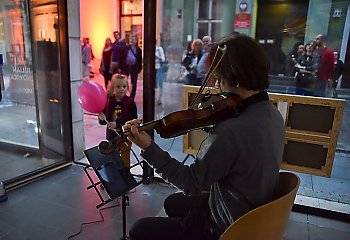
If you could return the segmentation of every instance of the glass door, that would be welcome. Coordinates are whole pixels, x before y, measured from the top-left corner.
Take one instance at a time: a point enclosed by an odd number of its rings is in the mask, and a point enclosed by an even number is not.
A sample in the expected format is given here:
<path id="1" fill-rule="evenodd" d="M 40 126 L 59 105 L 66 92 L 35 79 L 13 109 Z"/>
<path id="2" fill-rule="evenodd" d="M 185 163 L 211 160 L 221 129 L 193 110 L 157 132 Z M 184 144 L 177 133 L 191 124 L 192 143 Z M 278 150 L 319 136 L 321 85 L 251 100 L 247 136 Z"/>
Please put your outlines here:
<path id="1" fill-rule="evenodd" d="M 69 116 L 70 107 L 63 106 L 62 102 L 69 102 L 66 96 L 70 96 L 69 87 L 62 82 L 62 73 L 59 36 L 59 31 L 58 2 L 46 0 L 5 0 L 0 2 L 0 60 L 1 68 L 0 81 L 2 88 L 2 99 L 0 103 L 0 180 L 6 184 L 12 186 L 28 178 L 64 164 L 68 162 L 71 146 L 67 147 L 63 144 L 71 137 L 71 128 L 67 128 L 64 124 Z M 68 95 L 63 96 L 63 88 L 67 88 Z"/>
<path id="2" fill-rule="evenodd" d="M 62 120 L 61 107 L 62 109 L 61 100 L 61 82 L 59 58 L 59 43 L 58 14 L 57 5 L 51 1 L 43 1 L 33 0 L 31 3 L 31 10 L 32 34 L 35 70 L 34 69 L 35 83 L 37 89 L 38 109 L 38 120 L 41 131 L 39 142 L 43 158 L 56 161 L 62 159 L 64 152 L 63 135 L 61 127 Z"/>

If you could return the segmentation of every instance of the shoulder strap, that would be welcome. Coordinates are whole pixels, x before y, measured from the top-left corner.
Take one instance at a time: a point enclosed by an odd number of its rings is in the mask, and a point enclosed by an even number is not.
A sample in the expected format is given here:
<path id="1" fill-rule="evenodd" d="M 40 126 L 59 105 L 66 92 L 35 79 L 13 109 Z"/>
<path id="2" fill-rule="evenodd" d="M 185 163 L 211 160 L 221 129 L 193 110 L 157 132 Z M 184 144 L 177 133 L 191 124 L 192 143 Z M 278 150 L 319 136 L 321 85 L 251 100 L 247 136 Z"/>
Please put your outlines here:
<path id="1" fill-rule="evenodd" d="M 130 47 L 130 49 L 135 58 L 137 57 L 137 56 L 132 47 Z M 137 50 L 137 48 L 134 49 Z"/>

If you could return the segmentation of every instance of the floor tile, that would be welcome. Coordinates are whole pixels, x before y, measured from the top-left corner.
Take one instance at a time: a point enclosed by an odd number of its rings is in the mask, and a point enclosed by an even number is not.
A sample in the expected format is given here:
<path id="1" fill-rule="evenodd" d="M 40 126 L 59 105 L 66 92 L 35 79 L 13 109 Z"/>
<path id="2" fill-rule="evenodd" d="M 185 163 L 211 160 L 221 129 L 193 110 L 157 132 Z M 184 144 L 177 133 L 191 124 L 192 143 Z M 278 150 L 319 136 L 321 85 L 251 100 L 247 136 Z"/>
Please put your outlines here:
<path id="1" fill-rule="evenodd" d="M 310 224 L 309 227 L 309 231 L 310 239 L 324 240 L 328 240 L 332 239 L 337 240 L 350 240 L 350 233 L 348 232 L 341 231 L 328 228 L 320 227 Z"/>
<path id="2" fill-rule="evenodd" d="M 284 239 L 293 240 L 300 240 L 305 239 L 305 240 L 309 239 L 309 237 L 308 228 L 309 224 L 300 222 L 298 221 L 289 220 L 289 221 L 286 227 L 283 237 Z"/>
<path id="3" fill-rule="evenodd" d="M 310 224 L 323 228 L 325 228 L 337 230 L 345 232 L 350 232 L 346 230 L 348 229 L 349 223 L 344 222 L 332 219 L 329 219 L 322 217 L 310 215 L 308 215 L 308 220 Z"/>

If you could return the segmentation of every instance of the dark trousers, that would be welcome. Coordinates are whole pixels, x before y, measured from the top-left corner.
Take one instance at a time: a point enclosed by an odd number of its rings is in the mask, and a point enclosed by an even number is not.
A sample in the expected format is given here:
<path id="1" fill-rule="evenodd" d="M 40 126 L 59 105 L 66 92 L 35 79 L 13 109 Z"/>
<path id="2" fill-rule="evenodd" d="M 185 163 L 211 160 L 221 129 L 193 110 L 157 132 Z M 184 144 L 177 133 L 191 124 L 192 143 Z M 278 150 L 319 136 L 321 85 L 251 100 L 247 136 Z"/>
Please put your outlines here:
<path id="1" fill-rule="evenodd" d="M 165 212 L 167 213 L 168 217 L 149 217 L 143 218 L 134 223 L 130 229 L 129 233 L 131 240 L 155 240 L 153 239 L 162 240 L 194 240 L 198 239 L 203 240 L 215 240 L 219 238 L 215 234 L 212 221 L 211 221 L 208 203 L 209 194 L 205 193 L 197 196 L 186 196 L 181 193 L 175 193 L 166 198 L 164 205 Z"/>
<path id="2" fill-rule="evenodd" d="M 136 73 L 130 73 L 130 76 L 132 87 L 130 95 L 131 98 L 132 96 L 132 99 L 135 99 L 137 84 L 137 80 L 138 74 Z"/>
<path id="3" fill-rule="evenodd" d="M 107 90 L 108 85 L 111 80 L 111 78 L 112 74 L 108 71 L 110 70 L 103 72 L 104 81 L 106 90 Z"/>
<path id="4" fill-rule="evenodd" d="M 130 76 L 131 85 L 131 89 L 130 96 L 133 100 L 135 99 L 137 84 L 138 72 L 136 68 L 136 65 L 132 66 L 128 66 L 122 70 L 123 69 L 120 69 L 120 73 L 121 73 L 128 77 Z"/>

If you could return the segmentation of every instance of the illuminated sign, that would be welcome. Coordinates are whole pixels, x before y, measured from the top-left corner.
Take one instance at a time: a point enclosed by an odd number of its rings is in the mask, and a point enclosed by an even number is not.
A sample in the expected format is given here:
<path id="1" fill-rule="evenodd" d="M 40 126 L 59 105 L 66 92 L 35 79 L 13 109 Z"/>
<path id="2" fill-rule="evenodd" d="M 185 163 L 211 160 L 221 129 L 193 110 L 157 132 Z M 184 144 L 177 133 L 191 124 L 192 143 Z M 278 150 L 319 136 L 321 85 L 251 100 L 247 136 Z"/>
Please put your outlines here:
<path id="1" fill-rule="evenodd" d="M 251 14 L 236 14 L 234 18 L 234 27 L 237 28 L 250 28 L 251 24 Z"/>

